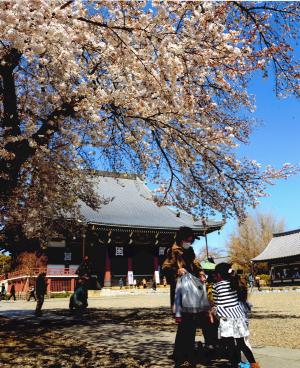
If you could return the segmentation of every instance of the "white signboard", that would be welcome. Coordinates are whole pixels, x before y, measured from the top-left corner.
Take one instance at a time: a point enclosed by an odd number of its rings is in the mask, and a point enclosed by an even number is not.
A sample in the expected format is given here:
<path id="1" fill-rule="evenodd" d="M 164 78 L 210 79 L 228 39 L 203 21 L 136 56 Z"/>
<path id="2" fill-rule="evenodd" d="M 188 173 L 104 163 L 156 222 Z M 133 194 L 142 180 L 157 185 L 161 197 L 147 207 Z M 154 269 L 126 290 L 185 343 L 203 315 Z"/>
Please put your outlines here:
<path id="1" fill-rule="evenodd" d="M 54 240 L 50 240 L 52 241 L 48 241 L 48 247 L 51 248 L 63 248 L 67 245 L 66 244 L 65 240 L 60 240 L 56 241 Z"/>
<path id="2" fill-rule="evenodd" d="M 159 247 L 159 256 L 164 256 L 166 247 Z"/>
<path id="3" fill-rule="evenodd" d="M 122 247 L 116 247 L 115 250 L 115 256 L 123 256 L 124 254 L 124 248 Z"/>
<path id="4" fill-rule="evenodd" d="M 133 281 L 134 279 L 133 275 L 133 271 L 128 271 L 128 285 L 133 285 Z"/>
<path id="5" fill-rule="evenodd" d="M 64 253 L 64 260 L 67 261 L 71 261 L 71 259 L 72 253 Z"/>
<path id="6" fill-rule="evenodd" d="M 155 271 L 154 275 L 156 284 L 160 284 L 160 278 L 159 271 Z"/>

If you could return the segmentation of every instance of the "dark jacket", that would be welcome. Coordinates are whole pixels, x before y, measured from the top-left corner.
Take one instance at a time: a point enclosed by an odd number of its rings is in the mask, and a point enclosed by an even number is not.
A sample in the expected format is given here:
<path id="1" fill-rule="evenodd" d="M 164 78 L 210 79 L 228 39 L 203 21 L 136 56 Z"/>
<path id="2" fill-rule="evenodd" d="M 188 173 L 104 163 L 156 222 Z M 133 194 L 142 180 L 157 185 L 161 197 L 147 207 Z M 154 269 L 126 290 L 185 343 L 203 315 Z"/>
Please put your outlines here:
<path id="1" fill-rule="evenodd" d="M 45 276 L 39 275 L 38 276 L 36 280 L 36 288 L 35 286 L 36 294 L 39 295 L 45 295 L 47 292 L 47 284 L 45 278 Z"/>
<path id="2" fill-rule="evenodd" d="M 92 273 L 91 267 L 89 263 L 90 262 L 82 262 L 81 264 L 76 271 L 76 274 L 80 277 L 85 277 L 90 278 Z"/>

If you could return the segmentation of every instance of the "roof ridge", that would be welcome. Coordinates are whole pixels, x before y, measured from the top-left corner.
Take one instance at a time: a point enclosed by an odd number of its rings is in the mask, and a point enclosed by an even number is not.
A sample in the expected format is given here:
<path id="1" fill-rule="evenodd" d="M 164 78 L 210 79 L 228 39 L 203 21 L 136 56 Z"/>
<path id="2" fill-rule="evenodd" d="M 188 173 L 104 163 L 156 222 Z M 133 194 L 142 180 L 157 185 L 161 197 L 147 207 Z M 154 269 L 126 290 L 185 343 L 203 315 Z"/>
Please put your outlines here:
<path id="1" fill-rule="evenodd" d="M 300 232 L 300 229 L 295 229 L 293 230 L 287 231 L 278 233 L 274 233 L 273 236 L 274 237 L 278 237 L 282 236 L 289 235 L 293 234 L 298 233 Z"/>
<path id="2" fill-rule="evenodd" d="M 95 170 L 91 170 L 90 173 L 91 174 L 94 176 L 111 177 L 111 178 L 120 179 L 124 179 L 135 180 L 139 179 L 142 181 L 144 181 L 143 175 L 136 173 L 117 172 L 115 171 Z"/>

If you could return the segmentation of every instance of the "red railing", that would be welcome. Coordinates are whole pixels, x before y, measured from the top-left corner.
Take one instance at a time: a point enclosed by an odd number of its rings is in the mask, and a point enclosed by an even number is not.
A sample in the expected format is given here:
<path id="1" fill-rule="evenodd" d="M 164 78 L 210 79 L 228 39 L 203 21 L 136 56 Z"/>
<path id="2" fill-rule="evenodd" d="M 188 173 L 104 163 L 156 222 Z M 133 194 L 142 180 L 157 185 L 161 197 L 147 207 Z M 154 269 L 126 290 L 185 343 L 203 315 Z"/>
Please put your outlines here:
<path id="1" fill-rule="evenodd" d="M 71 280 L 70 278 L 64 279 L 57 279 L 53 278 L 55 279 L 51 279 L 50 292 L 64 292 L 69 291 L 67 292 L 73 291 L 72 286 Z"/>
<path id="2" fill-rule="evenodd" d="M 77 276 L 74 269 L 54 268 L 33 268 L 31 269 L 22 269 L 4 274 L 0 275 L 0 281 L 7 279 L 10 279 L 24 277 L 36 277 L 39 273 L 44 272 L 46 273 L 47 277 L 50 276 L 68 276 L 77 277 Z"/>

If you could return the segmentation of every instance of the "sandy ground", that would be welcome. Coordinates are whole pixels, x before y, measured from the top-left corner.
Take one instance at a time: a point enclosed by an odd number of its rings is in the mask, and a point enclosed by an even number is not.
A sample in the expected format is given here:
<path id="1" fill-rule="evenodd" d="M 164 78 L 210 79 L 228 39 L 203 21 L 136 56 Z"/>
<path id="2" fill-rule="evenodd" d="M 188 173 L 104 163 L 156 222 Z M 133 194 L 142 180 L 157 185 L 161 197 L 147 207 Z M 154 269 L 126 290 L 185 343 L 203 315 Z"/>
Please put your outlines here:
<path id="1" fill-rule="evenodd" d="M 273 293 L 260 294 L 256 293 L 249 297 L 250 301 L 253 305 L 253 312 L 250 321 L 250 328 L 251 340 L 253 345 L 260 345 L 275 346 L 293 348 L 300 348 L 300 341 L 299 337 L 300 325 L 300 292 L 291 292 Z"/>
<path id="2" fill-rule="evenodd" d="M 35 303 L 31 302 L 20 302 L 12 303 L 0 302 L 0 366 L 4 368 L 16 367 L 29 368 L 95 368 L 99 367 L 124 368 L 173 367 L 172 362 L 167 357 L 171 352 L 176 330 L 176 326 L 170 314 L 168 293 L 148 293 L 137 295 L 107 296 L 89 300 L 89 311 L 82 317 L 71 314 L 66 308 L 68 304 L 67 300 L 52 299 L 45 302 L 44 315 L 36 320 L 32 315 Z M 300 328 L 300 292 L 290 292 L 288 293 L 273 293 L 263 294 L 253 293 L 250 297 L 250 301 L 254 306 L 250 322 L 252 346 L 271 346 L 295 348 L 300 348 L 299 332 Z M 228 367 L 224 362 L 217 360 L 209 364 L 197 365 L 197 367 Z"/>

